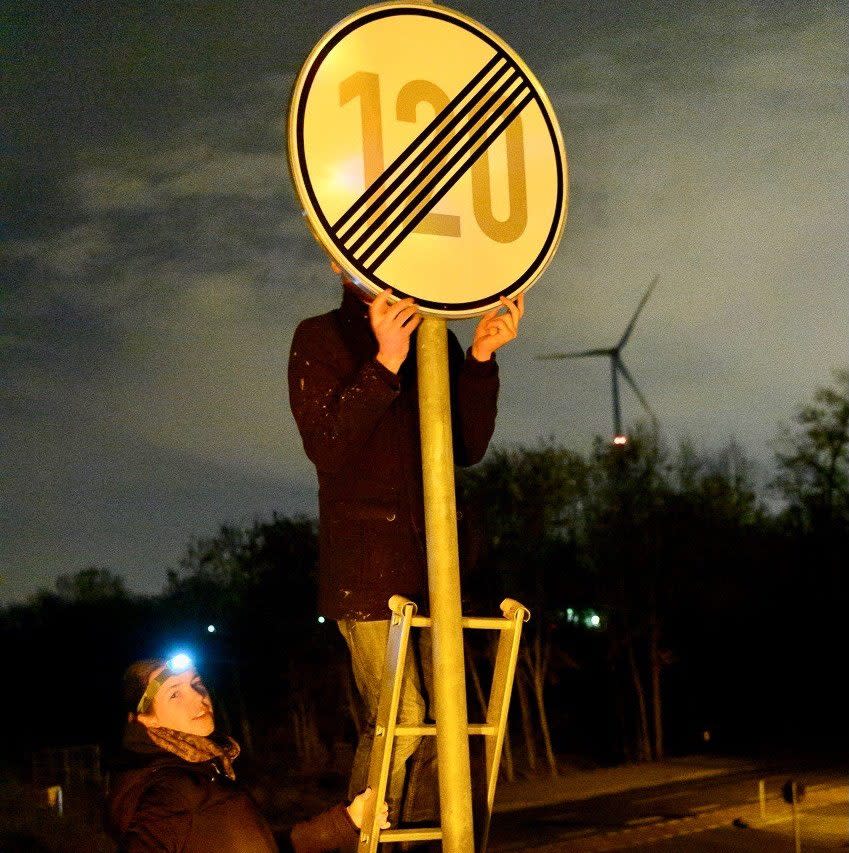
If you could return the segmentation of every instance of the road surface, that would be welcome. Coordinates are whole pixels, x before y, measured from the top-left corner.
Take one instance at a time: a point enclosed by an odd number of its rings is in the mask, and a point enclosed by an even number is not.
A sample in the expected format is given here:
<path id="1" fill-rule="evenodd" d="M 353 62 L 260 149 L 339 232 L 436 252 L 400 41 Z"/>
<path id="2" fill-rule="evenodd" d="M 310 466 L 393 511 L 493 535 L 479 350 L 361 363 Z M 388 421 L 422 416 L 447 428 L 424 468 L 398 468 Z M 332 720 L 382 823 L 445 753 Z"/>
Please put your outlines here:
<path id="1" fill-rule="evenodd" d="M 820 850 L 849 849 L 849 814 L 846 772 L 832 770 L 784 772 L 751 771 L 629 791 L 541 808 L 521 809 L 494 815 L 490 848 L 495 853 L 529 850 L 565 853 L 625 849 L 669 853 L 689 851 L 763 851 L 795 853 L 790 807 L 781 800 L 780 788 L 789 777 L 803 780 L 809 791 L 800 808 L 803 853 L 816 853 Z M 767 799 L 763 813 L 760 808 L 758 781 L 765 778 Z"/>

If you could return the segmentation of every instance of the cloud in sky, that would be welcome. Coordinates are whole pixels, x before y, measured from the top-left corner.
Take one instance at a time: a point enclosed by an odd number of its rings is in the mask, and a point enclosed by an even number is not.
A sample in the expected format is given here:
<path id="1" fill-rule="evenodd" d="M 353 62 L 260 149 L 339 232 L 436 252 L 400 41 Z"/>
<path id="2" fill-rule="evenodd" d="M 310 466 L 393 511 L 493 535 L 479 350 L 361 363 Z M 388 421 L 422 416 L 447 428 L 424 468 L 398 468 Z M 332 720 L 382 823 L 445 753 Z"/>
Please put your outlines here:
<path id="1" fill-rule="evenodd" d="M 208 534 L 222 522 L 281 512 L 312 511 L 314 484 L 284 398 L 288 346 L 297 320 L 333 307 L 338 290 L 304 226 L 285 171 L 285 107 L 295 68 L 317 37 L 347 9 L 316 6 L 287 39 L 281 8 L 266 9 L 268 29 L 247 26 L 258 8 L 246 6 L 188 13 L 191 20 L 146 32 L 142 12 L 126 12 L 125 27 L 100 33 L 92 20 L 66 11 L 39 47 L 41 63 L 11 80 L 18 107 L 11 124 L 21 157 L 10 184 L 18 204 L 6 240 L 9 288 L 3 340 L 7 373 L 3 422 L 13 446 L 4 474 L 10 505 L 2 555 L 0 597 L 15 598 L 89 563 L 111 565 L 129 577 L 132 588 L 156 590 L 192 534 Z M 520 442 L 551 434 L 580 449 L 610 428 L 607 363 L 536 363 L 533 354 L 614 343 L 653 275 L 662 279 L 624 355 L 673 443 L 682 434 L 714 446 L 733 434 L 766 465 L 776 425 L 847 357 L 847 209 L 846 10 L 830 3 L 775 7 L 720 2 L 686 9 L 613 4 L 572 11 L 552 2 L 519 7 L 473 4 L 463 9 L 503 35 L 528 61 L 546 87 L 564 128 L 572 176 L 569 220 L 559 254 L 532 294 L 521 338 L 502 355 L 503 391 L 496 442 Z M 133 48 L 117 66 L 108 39 Z M 21 102 L 33 93 L 47 96 L 43 112 Z M 639 415 L 637 403 L 625 395 L 626 421 Z"/>

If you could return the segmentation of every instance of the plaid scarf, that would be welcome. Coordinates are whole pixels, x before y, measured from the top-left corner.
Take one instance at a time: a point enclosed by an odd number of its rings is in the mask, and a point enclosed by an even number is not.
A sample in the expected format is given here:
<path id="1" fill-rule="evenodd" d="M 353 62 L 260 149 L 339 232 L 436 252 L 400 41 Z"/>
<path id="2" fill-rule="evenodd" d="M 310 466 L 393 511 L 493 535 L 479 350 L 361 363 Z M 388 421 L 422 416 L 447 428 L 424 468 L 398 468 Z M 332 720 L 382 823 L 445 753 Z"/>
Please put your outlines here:
<path id="1" fill-rule="evenodd" d="M 237 742 L 229 736 L 224 743 L 217 743 L 210 738 L 166 728 L 148 728 L 146 732 L 152 742 L 163 749 L 176 755 L 182 759 L 191 763 L 198 763 L 218 758 L 228 778 L 235 780 L 235 773 L 233 767 L 233 762 L 240 752 L 240 748 Z"/>

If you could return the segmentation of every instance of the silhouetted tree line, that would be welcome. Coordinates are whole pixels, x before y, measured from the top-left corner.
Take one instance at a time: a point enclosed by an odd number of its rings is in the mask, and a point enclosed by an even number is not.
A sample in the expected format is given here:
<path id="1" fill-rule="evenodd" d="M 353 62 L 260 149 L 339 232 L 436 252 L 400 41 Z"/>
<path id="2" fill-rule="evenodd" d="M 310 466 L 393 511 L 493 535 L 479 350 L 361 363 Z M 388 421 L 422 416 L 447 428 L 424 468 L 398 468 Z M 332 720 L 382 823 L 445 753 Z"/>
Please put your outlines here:
<path id="1" fill-rule="evenodd" d="M 849 371 L 841 370 L 780 432 L 775 442 L 777 477 L 760 495 L 743 450 L 733 441 L 711 454 L 684 443 L 672 450 L 646 429 L 638 429 L 624 447 L 598 441 L 587 457 L 554 442 L 493 450 L 482 464 L 458 476 L 465 572 L 463 605 L 468 612 L 494 613 L 505 595 L 519 599 L 533 611 L 520 659 L 505 770 L 545 767 L 557 773 L 557 754 L 604 762 L 659 759 L 667 754 L 713 749 L 767 755 L 786 749 L 828 749 L 844 730 L 836 695 L 843 672 L 849 531 Z M 316 611 L 317 526 L 311 519 L 275 517 L 246 529 L 224 525 L 216 535 L 193 542 L 158 597 L 131 596 L 118 576 L 95 567 L 58 579 L 56 589 L 0 611 L 5 701 L 0 704 L 9 755 L 23 761 L 30 750 L 43 746 L 116 741 L 123 720 L 117 686 L 128 661 L 178 648 L 192 648 L 213 691 L 222 721 L 253 757 L 304 772 L 345 766 L 363 718 L 337 630 Z M 480 708 L 494 651 L 483 631 L 467 647 L 471 709 Z"/>

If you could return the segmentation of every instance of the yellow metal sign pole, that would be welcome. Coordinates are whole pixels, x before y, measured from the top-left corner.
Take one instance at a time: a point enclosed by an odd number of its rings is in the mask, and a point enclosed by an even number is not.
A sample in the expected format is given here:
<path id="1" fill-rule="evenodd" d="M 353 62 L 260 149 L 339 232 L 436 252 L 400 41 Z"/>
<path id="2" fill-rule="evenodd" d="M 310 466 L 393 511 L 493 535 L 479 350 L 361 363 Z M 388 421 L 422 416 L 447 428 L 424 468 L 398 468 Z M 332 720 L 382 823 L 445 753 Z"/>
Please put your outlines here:
<path id="1" fill-rule="evenodd" d="M 464 657 L 463 646 L 459 558 L 455 493 L 446 320 L 427 316 L 420 325 L 417 335 L 418 384 L 430 607 L 432 622 L 432 662 L 438 762 L 438 774 L 442 832 L 442 848 L 445 853 L 474 853 L 474 842 Z"/>

